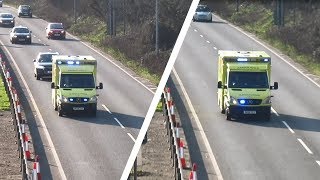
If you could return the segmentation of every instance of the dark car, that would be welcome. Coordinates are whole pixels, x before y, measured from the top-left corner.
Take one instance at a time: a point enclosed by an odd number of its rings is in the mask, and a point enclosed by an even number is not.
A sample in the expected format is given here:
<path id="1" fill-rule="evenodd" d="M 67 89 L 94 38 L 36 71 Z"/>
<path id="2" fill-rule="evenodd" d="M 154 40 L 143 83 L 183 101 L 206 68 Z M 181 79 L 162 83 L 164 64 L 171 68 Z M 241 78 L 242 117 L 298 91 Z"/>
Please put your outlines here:
<path id="1" fill-rule="evenodd" d="M 46 28 L 46 37 L 49 39 L 56 39 L 54 38 L 65 39 L 66 37 L 66 31 L 65 31 L 62 23 L 48 23 L 47 27 Z"/>
<path id="2" fill-rule="evenodd" d="M 22 43 L 31 44 L 32 41 L 31 32 L 27 27 L 21 26 L 17 26 L 13 28 L 10 32 L 10 40 L 12 44 L 18 43 Z"/>
<path id="3" fill-rule="evenodd" d="M 0 0 L 0 7 L 4 6 L 3 5 L 3 0 Z"/>
<path id="4" fill-rule="evenodd" d="M 23 17 L 21 16 L 30 17 L 31 19 L 32 15 L 32 11 L 31 6 L 27 5 L 20 5 L 18 8 L 18 17 Z"/>
<path id="5" fill-rule="evenodd" d="M 52 57 L 53 55 L 57 55 L 60 53 L 54 52 L 40 52 L 37 56 L 37 58 L 33 60 L 34 64 L 34 76 L 35 76 L 37 80 L 39 80 L 46 77 L 47 78 L 51 78 L 52 74 Z"/>
<path id="6" fill-rule="evenodd" d="M 3 26 L 14 27 L 15 25 L 15 20 L 14 16 L 10 13 L 0 13 L 0 25 Z"/>

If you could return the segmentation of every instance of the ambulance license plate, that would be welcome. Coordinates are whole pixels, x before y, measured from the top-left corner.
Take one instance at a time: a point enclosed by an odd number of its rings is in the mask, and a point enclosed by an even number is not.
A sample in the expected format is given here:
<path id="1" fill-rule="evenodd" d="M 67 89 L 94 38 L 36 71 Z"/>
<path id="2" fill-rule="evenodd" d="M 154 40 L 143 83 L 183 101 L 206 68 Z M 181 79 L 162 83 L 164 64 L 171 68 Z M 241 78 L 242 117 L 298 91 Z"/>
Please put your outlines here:
<path id="1" fill-rule="evenodd" d="M 82 110 L 84 110 L 84 107 L 73 107 L 73 110 L 77 111 Z"/>
<path id="2" fill-rule="evenodd" d="M 244 114 L 256 114 L 256 111 L 243 111 Z"/>

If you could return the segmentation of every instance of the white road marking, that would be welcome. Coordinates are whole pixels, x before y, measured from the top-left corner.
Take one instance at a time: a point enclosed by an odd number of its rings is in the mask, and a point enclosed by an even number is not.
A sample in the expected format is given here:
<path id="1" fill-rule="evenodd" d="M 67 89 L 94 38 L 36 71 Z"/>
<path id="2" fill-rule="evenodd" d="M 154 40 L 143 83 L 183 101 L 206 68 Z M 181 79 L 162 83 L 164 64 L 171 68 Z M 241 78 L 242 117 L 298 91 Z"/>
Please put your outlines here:
<path id="1" fill-rule="evenodd" d="M 45 134 L 45 136 L 49 144 L 49 146 L 52 151 L 53 156 L 56 163 L 56 165 L 58 168 L 59 174 L 60 172 L 61 179 L 66 180 L 67 180 L 66 176 L 63 169 L 57 153 L 50 135 L 46 126 L 44 120 L 36 103 L 29 87 L 20 69 L 12 55 L 5 45 L 4 45 L 2 41 L 0 39 L 0 42 L 1 44 L 8 54 L 16 69 L 26 89 L 26 90 L 30 97 L 30 99 L 38 117 L 41 125 Z"/>
<path id="2" fill-rule="evenodd" d="M 34 38 L 37 36 L 33 35 Z"/>
<path id="3" fill-rule="evenodd" d="M 303 141 L 299 138 L 298 139 L 298 140 L 306 150 L 309 154 L 313 154 L 313 153 Z"/>
<path id="4" fill-rule="evenodd" d="M 194 29 L 195 32 L 198 32 L 196 31 L 198 30 Z"/>
<path id="5" fill-rule="evenodd" d="M 275 110 L 272 106 L 271 108 L 271 110 L 276 116 L 280 116 Z"/>
<path id="6" fill-rule="evenodd" d="M 291 133 L 294 134 L 295 133 L 288 124 L 284 121 L 282 121 L 284 125 L 288 128 Z"/>
<path id="7" fill-rule="evenodd" d="M 233 25 L 229 22 L 226 21 L 228 24 L 230 26 L 242 33 L 248 37 L 262 46 L 267 49 L 272 53 L 279 57 L 282 60 L 298 72 L 302 75 L 309 80 L 318 87 L 320 88 L 320 84 L 319 84 L 309 77 L 296 67 L 288 61 L 282 57 L 277 53 L 266 45 L 258 40 L 251 36 L 250 35 L 239 28 Z M 219 18 L 217 19 L 224 20 L 218 16 L 215 17 Z"/>
<path id="8" fill-rule="evenodd" d="M 135 142 L 136 141 L 132 135 L 130 134 L 132 133 L 127 133 L 130 138 Z"/>
<path id="9" fill-rule="evenodd" d="M 49 49 L 49 51 L 52 51 L 52 49 Z"/>
<path id="10" fill-rule="evenodd" d="M 115 119 L 116 121 L 120 126 L 120 127 L 124 129 L 125 128 L 118 119 L 114 117 L 114 121 Z"/>
<path id="11" fill-rule="evenodd" d="M 203 38 L 205 36 L 201 35 L 199 36 Z"/>
<path id="12" fill-rule="evenodd" d="M 216 47 L 212 47 L 216 50 L 218 49 Z"/>
<path id="13" fill-rule="evenodd" d="M 158 87 L 152 100 L 139 133 L 136 142 L 133 147 L 131 153 L 129 157 L 126 165 L 121 176 L 120 180 L 127 180 L 128 177 L 138 153 L 140 151 L 141 145 L 146 133 L 157 106 L 160 100 L 161 95 L 169 77 L 172 72 L 172 69 L 177 58 L 182 45 L 190 26 L 194 12 L 195 12 L 200 0 L 193 0 L 188 11 L 187 15 L 185 19 L 170 56 L 167 64 L 159 83 Z M 182 177 L 183 176 L 183 172 L 181 172 Z"/>
<path id="14" fill-rule="evenodd" d="M 103 107 L 107 110 L 109 114 L 112 114 L 112 112 L 108 109 L 106 105 L 102 104 L 102 108 Z"/>
<path id="15" fill-rule="evenodd" d="M 316 161 L 319 166 L 320 166 L 320 161 Z"/>
<path id="16" fill-rule="evenodd" d="M 110 59 L 108 58 L 100 52 L 86 43 L 82 41 L 76 37 L 69 33 L 68 34 L 68 35 L 77 40 L 81 43 L 95 52 L 107 60 L 122 71 L 130 77 L 137 82 L 146 89 L 153 94 L 155 94 L 155 93 L 140 81 L 132 75 L 129 73 L 124 69 L 118 65 Z"/>
<path id="17" fill-rule="evenodd" d="M 179 85 L 180 85 L 181 89 L 193 116 L 199 131 L 201 135 L 210 158 L 217 176 L 218 180 L 223 180 L 223 178 L 219 167 L 217 162 L 210 145 L 207 137 L 206 136 L 202 126 L 194 108 L 183 84 L 175 69 L 174 67 L 172 71 L 177 80 Z"/>
<path id="18" fill-rule="evenodd" d="M 42 39 L 38 39 L 39 43 L 41 40 Z"/>
<path id="19" fill-rule="evenodd" d="M 208 43 L 210 43 L 210 41 L 205 41 Z"/>

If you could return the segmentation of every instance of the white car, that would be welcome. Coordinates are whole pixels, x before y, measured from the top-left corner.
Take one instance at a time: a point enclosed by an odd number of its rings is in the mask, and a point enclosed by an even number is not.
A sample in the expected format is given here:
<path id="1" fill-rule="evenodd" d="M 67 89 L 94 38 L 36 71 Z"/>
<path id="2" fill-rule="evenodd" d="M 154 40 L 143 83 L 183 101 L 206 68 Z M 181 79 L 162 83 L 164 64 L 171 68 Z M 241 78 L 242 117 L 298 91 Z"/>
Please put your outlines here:
<path id="1" fill-rule="evenodd" d="M 36 59 L 33 60 L 34 64 L 34 76 L 35 76 L 37 80 L 39 80 L 43 78 L 51 78 L 52 74 L 52 56 L 55 55 L 59 55 L 59 53 L 57 52 L 41 52 L 37 55 Z"/>
<path id="2" fill-rule="evenodd" d="M 193 17 L 193 21 L 201 21 L 212 22 L 212 13 L 209 7 L 205 5 L 198 5 L 198 6 L 195 13 Z"/>

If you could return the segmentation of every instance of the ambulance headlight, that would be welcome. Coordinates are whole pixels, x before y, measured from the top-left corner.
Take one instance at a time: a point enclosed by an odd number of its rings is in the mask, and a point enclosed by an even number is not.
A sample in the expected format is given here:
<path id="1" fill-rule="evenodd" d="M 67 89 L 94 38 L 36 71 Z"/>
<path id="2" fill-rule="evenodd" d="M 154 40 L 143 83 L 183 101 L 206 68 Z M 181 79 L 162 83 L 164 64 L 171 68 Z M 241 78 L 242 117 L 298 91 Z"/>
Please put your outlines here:
<path id="1" fill-rule="evenodd" d="M 271 96 L 268 96 L 268 97 L 263 100 L 262 100 L 261 104 L 271 104 Z"/>
<path id="2" fill-rule="evenodd" d="M 238 102 L 242 105 L 246 103 L 247 102 L 243 99 L 242 99 Z"/>
<path id="3" fill-rule="evenodd" d="M 237 102 L 236 98 L 235 98 L 231 96 L 230 97 L 229 103 L 233 105 L 236 105 L 237 103 Z"/>
<path id="4" fill-rule="evenodd" d="M 90 102 L 97 102 L 97 96 L 94 96 L 90 98 Z"/>

